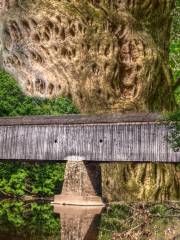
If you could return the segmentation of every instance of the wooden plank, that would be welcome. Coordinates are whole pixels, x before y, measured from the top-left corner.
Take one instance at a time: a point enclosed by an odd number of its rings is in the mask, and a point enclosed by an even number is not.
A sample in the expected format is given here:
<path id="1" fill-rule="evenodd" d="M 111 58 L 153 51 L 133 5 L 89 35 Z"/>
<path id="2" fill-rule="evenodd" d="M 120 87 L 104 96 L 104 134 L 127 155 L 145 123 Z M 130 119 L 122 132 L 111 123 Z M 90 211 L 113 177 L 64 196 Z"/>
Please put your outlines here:
<path id="1" fill-rule="evenodd" d="M 80 115 L 76 114 L 72 115 L 50 116 L 33 116 L 23 117 L 5 118 L 7 117 L 0 118 L 0 126 L 4 126 L 23 125 L 54 125 L 58 124 L 56 125 L 62 124 L 60 125 L 79 124 L 95 124 L 110 123 L 114 123 L 135 122 L 153 122 L 162 121 L 163 117 L 160 114 L 156 113 L 153 113 L 149 114 L 121 114 L 99 115 Z"/>
<path id="2" fill-rule="evenodd" d="M 128 161 L 137 162 L 180 162 L 180 152 L 174 152 L 166 139 L 170 131 L 168 125 L 162 122 L 129 122 L 109 123 L 87 124 L 47 124 L 44 119 L 44 124 L 40 125 L 30 124 L 19 125 L 19 123 L 7 126 L 0 126 L 0 159 L 5 160 L 21 160 L 44 161 L 63 161 L 68 156 L 75 155 L 84 157 L 88 161 L 110 162 L 115 161 L 124 162 Z"/>

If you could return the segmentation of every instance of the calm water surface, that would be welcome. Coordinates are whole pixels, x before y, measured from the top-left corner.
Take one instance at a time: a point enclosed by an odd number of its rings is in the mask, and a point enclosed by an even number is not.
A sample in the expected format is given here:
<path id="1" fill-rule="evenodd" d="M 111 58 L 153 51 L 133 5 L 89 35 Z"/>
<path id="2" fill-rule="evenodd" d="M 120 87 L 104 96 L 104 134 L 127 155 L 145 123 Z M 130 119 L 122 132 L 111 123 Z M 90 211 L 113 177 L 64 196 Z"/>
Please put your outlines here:
<path id="1" fill-rule="evenodd" d="M 39 240 L 43 239 L 50 240 L 109 240 L 113 239 L 144 240 L 148 239 L 149 240 L 180 240 L 180 204 L 170 205 L 155 204 L 150 206 L 145 206 L 141 204 L 121 205 L 113 205 L 104 209 L 97 207 L 76 207 L 52 205 L 46 202 L 28 202 L 9 200 L 2 200 L 0 203 L 0 240 Z"/>

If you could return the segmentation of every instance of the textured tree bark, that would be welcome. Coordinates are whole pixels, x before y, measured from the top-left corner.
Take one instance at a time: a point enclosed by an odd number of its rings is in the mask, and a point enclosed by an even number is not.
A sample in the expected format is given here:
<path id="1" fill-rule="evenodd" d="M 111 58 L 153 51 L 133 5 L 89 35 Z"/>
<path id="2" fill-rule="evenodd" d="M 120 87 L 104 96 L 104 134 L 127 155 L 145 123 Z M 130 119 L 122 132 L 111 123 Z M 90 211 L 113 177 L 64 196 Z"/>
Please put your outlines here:
<path id="1" fill-rule="evenodd" d="M 43 97 L 70 96 L 82 112 L 118 112 L 131 111 L 170 110 L 175 103 L 172 89 L 171 76 L 168 65 L 168 58 L 169 36 L 171 21 L 171 11 L 174 5 L 174 0 L 126 0 L 122 1 L 114 0 L 64 0 L 58 1 L 36 0 L 2 0 L 0 12 L 1 63 L 3 67 L 17 79 L 26 93 L 30 95 Z"/>
<path id="2" fill-rule="evenodd" d="M 172 78 L 168 63 L 168 54 L 171 20 L 171 12 L 174 6 L 174 0 L 71 0 L 55 0 L 51 1 L 43 0 L 1 0 L 0 11 L 0 62 L 4 69 L 12 74 L 19 82 L 25 92 L 30 95 L 50 98 L 60 96 L 70 96 L 82 113 L 126 112 L 130 111 L 139 112 L 160 111 L 171 110 L 176 106 L 172 86 Z M 129 196 L 134 196 L 140 199 L 174 199 L 179 197 L 180 181 L 178 180 L 176 166 L 172 165 L 155 165 L 151 164 L 137 165 L 128 164 L 124 165 L 104 166 L 103 170 L 105 178 L 104 185 L 106 195 L 115 190 L 122 192 L 122 186 L 130 187 Z M 113 172 L 113 179 L 109 172 Z M 124 184 L 119 184 L 119 179 Z"/>
<path id="3" fill-rule="evenodd" d="M 128 201 L 155 201 L 176 200 L 180 200 L 180 172 L 177 166 L 173 164 L 159 164 L 155 163 L 133 164 L 129 163 L 125 164 L 123 163 L 121 164 L 114 164 L 103 166 L 103 193 L 109 201 L 117 201 L 121 200 Z"/>

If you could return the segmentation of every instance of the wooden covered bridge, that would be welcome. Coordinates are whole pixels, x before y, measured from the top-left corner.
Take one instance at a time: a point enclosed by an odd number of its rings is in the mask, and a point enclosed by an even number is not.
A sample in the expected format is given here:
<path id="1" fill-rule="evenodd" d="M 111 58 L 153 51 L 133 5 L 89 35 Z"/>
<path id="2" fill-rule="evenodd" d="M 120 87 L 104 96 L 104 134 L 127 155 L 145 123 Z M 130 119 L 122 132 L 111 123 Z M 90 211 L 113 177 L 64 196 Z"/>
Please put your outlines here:
<path id="1" fill-rule="evenodd" d="M 168 122 L 164 121 L 160 114 L 146 114 L 114 115 L 67 115 L 58 117 L 42 116 L 26 117 L 4 118 L 0 119 L 0 160 L 36 161 L 41 162 L 47 161 L 56 162 L 67 161 L 65 177 L 62 194 L 55 196 L 54 202 L 60 204 L 99 205 L 103 204 L 101 197 L 101 172 L 99 163 L 108 162 L 180 162 L 180 152 L 175 152 L 167 140 L 171 130 Z"/>

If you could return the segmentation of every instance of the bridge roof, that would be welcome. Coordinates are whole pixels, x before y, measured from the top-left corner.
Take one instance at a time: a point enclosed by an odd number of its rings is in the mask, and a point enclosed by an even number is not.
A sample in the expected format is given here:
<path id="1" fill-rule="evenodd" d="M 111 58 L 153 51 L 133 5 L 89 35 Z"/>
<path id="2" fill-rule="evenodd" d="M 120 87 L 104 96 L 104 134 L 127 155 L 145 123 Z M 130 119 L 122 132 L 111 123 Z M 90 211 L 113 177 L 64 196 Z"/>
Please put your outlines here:
<path id="1" fill-rule="evenodd" d="M 0 118 L 0 126 L 25 125 L 58 125 L 89 124 L 102 124 L 119 123 L 123 123 L 144 122 L 158 122 L 163 120 L 163 116 L 161 114 L 157 113 L 143 114 L 132 113 L 130 114 L 114 114 L 90 115 L 72 114 L 68 115 L 54 116 L 36 116 L 14 117 L 4 117 Z"/>

